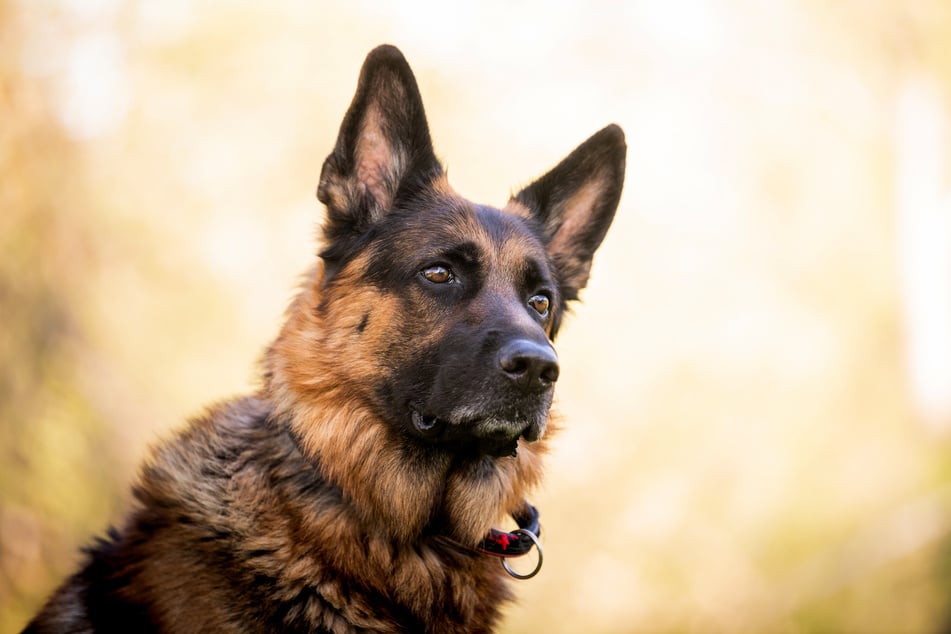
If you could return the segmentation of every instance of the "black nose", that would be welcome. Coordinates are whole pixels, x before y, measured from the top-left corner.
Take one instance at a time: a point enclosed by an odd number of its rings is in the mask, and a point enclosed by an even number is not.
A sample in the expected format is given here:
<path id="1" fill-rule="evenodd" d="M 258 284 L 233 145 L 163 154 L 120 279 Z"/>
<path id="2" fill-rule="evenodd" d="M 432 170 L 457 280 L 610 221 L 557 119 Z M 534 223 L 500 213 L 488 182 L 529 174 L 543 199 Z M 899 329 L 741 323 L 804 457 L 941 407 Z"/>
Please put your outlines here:
<path id="1" fill-rule="evenodd" d="M 559 377 L 559 368 L 553 348 L 546 344 L 541 344 L 525 339 L 517 339 L 507 343 L 499 351 L 499 365 L 504 374 L 510 379 L 521 389 L 528 392 L 547 390 Z"/>

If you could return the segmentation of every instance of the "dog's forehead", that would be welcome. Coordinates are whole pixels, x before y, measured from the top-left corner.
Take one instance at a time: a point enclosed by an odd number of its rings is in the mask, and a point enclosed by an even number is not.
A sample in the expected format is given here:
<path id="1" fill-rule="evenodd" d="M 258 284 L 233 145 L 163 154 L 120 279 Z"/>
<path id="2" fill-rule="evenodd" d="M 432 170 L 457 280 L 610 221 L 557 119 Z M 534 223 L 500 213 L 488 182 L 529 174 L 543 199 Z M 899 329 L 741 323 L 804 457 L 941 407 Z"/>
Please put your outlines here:
<path id="1" fill-rule="evenodd" d="M 459 196 L 439 195 L 416 199 L 393 211 L 368 234 L 364 244 L 355 251 L 347 267 L 353 271 L 365 271 L 378 283 L 386 285 L 401 285 L 406 276 L 414 274 L 421 267 L 436 264 L 459 265 L 478 272 L 483 284 L 501 285 L 546 283 L 554 279 L 553 266 L 540 236 L 540 229 L 531 218 L 523 218 L 492 206 L 475 204 Z"/>
<path id="2" fill-rule="evenodd" d="M 523 268 L 525 262 L 537 263 L 547 269 L 547 253 L 530 218 L 524 218 L 488 205 L 477 204 L 461 198 L 440 201 L 430 209 L 431 216 L 425 213 L 419 217 L 443 238 L 435 241 L 434 247 L 444 241 L 446 245 L 465 244 L 475 248 L 484 260 L 513 270 Z"/>

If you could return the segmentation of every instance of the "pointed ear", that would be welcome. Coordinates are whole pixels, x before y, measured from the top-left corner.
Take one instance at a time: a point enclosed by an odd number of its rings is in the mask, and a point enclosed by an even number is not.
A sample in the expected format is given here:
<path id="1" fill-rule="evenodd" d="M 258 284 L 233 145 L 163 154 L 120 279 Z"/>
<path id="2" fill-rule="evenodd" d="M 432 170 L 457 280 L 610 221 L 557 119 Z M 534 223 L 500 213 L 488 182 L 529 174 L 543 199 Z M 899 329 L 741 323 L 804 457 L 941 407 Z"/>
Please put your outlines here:
<path id="1" fill-rule="evenodd" d="M 553 169 L 517 194 L 512 200 L 527 208 L 543 226 L 547 250 L 556 267 L 562 297 L 569 300 L 577 299 L 579 291 L 586 285 L 594 252 L 601 243 L 613 219 L 621 194 L 625 169 L 626 146 L 623 131 L 616 125 L 610 125 L 589 138 Z"/>
<path id="2" fill-rule="evenodd" d="M 333 151 L 323 164 L 318 191 L 318 199 L 327 206 L 328 214 L 325 229 L 329 243 L 347 233 L 360 234 L 392 208 L 399 197 L 430 183 L 442 170 L 434 154 L 423 105 L 414 75 L 400 51 L 393 46 L 383 45 L 371 51 L 362 67 L 355 96 L 345 116 Z"/>

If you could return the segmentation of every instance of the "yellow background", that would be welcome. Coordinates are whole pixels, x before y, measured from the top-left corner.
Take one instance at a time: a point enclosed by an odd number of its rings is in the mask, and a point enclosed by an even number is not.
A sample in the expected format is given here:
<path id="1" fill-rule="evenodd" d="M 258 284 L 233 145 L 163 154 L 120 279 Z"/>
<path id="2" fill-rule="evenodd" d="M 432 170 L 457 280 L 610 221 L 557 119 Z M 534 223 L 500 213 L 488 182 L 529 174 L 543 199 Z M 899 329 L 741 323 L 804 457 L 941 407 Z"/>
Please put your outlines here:
<path id="1" fill-rule="evenodd" d="M 542 512 L 546 564 L 539 578 L 518 584 L 519 604 L 508 610 L 505 632 L 927 632 L 951 624 L 951 107 L 951 4 L 942 0 L 533 2 L 494 0 L 461 8 L 445 2 L 216 2 L 209 0 L 0 0 L 0 631 L 16 631 L 78 560 L 77 548 L 122 516 L 131 478 L 146 449 L 207 403 L 251 389 L 257 357 L 275 334 L 285 306 L 315 251 L 316 180 L 350 99 L 364 55 L 382 41 L 399 45 L 417 74 L 437 149 L 457 190 L 479 202 L 498 205 L 603 125 L 617 121 L 628 133 L 628 177 L 617 220 L 597 258 L 589 289 L 558 339 L 563 374 L 556 393 L 566 429 L 556 440 L 545 486 L 534 500 Z"/>

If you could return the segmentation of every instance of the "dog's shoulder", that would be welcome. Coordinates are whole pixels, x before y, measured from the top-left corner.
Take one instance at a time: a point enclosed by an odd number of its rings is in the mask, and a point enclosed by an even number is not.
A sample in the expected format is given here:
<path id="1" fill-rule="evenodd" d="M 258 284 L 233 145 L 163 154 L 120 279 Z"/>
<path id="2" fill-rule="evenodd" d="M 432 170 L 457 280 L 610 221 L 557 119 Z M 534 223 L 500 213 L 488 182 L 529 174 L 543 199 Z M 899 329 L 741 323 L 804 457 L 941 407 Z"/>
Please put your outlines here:
<path id="1" fill-rule="evenodd" d="M 134 495 L 145 505 L 163 508 L 169 505 L 180 505 L 182 511 L 190 509 L 203 513 L 210 507 L 219 506 L 233 485 L 232 478 L 252 453 L 266 453 L 268 448 L 280 443 L 280 430 L 269 422 L 270 413 L 267 401 L 254 397 L 246 397 L 220 403 L 209 408 L 201 415 L 190 420 L 187 425 L 169 440 L 153 447 L 140 472 Z"/>
<path id="2" fill-rule="evenodd" d="M 203 534 L 194 538 L 207 540 L 212 533 L 221 538 L 246 538 L 262 532 L 261 517 L 288 517 L 308 509 L 329 507 L 340 500 L 339 491 L 324 479 L 315 458 L 305 456 L 287 425 L 276 417 L 269 401 L 258 396 L 248 396 L 217 404 L 192 420 L 170 440 L 153 448 L 140 473 L 133 490 L 138 506 L 136 516 L 140 525 L 157 521 L 156 529 L 171 525 L 178 531 L 196 530 Z"/>
<path id="3" fill-rule="evenodd" d="M 307 513 L 323 514 L 340 502 L 339 493 L 319 476 L 319 471 L 304 457 L 286 428 L 273 419 L 268 402 L 254 396 L 220 403 L 190 421 L 180 432 L 152 449 L 134 485 L 134 504 L 123 523 L 85 549 L 86 564 L 55 593 L 27 631 L 130 631 L 154 631 L 154 627 L 176 631 L 308 630 L 335 621 L 334 610 L 308 585 L 325 577 L 323 559 L 295 550 L 295 532 Z M 296 576 L 291 564 L 304 565 Z"/>

